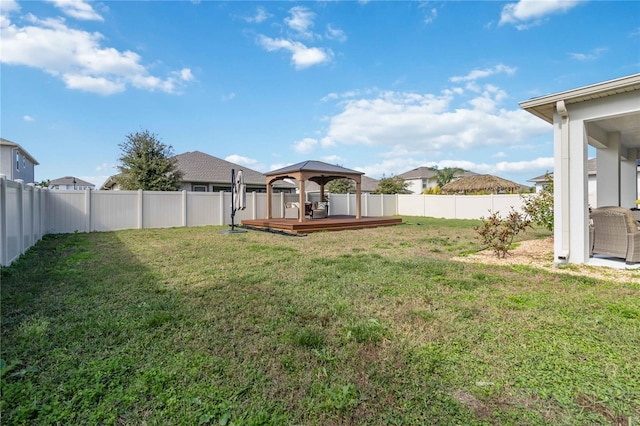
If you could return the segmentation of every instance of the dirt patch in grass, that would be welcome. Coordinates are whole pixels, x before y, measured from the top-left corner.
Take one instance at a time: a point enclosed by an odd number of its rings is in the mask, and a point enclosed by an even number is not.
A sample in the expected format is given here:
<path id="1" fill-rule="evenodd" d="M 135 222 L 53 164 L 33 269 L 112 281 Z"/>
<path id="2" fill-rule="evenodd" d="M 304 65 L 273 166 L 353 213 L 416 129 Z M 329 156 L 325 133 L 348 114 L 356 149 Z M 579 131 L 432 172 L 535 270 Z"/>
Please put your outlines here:
<path id="1" fill-rule="evenodd" d="M 543 269 L 549 272 L 591 277 L 592 278 L 619 282 L 634 283 L 640 282 L 640 269 L 616 269 L 602 266 L 574 265 L 560 266 L 554 265 L 553 256 L 553 237 L 523 241 L 510 251 L 506 258 L 498 258 L 492 250 L 485 250 L 462 257 L 455 257 L 451 260 L 464 262 L 508 266 L 523 265 Z"/>

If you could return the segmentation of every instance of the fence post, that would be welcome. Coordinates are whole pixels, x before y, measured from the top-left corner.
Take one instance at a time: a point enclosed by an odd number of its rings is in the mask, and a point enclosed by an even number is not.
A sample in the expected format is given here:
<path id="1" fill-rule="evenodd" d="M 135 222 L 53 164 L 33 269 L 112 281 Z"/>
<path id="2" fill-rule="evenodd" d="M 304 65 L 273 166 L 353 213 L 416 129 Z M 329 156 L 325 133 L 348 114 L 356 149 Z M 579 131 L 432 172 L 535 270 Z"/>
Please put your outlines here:
<path id="1" fill-rule="evenodd" d="M 219 225 L 224 225 L 224 210 L 225 212 L 224 205 L 225 202 L 224 197 L 224 191 L 219 191 L 219 196 L 220 202 L 219 206 L 220 212 L 220 221 Z"/>
<path id="2" fill-rule="evenodd" d="M 7 266 L 8 262 L 7 255 L 7 237 L 6 233 L 7 223 L 7 205 L 6 201 L 7 185 L 6 176 L 2 174 L 0 177 L 0 266 Z"/>
<path id="3" fill-rule="evenodd" d="M 252 194 L 252 215 L 251 219 L 254 220 L 258 219 L 257 218 L 257 192 L 253 191 Z"/>
<path id="4" fill-rule="evenodd" d="M 182 190 L 182 225 L 183 227 L 187 227 L 187 215 L 188 214 L 187 207 L 187 192 L 186 190 Z"/>
<path id="5" fill-rule="evenodd" d="M 91 190 L 87 187 L 85 190 L 85 219 L 86 217 L 85 226 L 85 232 L 91 232 L 91 227 L 92 223 L 91 216 Z"/>
<path id="6" fill-rule="evenodd" d="M 139 188 L 138 193 L 138 229 L 142 229 L 143 227 L 143 190 Z"/>
<path id="7" fill-rule="evenodd" d="M 19 232 L 19 242 L 18 246 L 21 254 L 25 253 L 24 244 L 24 208 L 23 201 L 24 193 L 23 195 L 24 189 L 24 181 L 21 179 L 17 179 L 16 181 L 19 185 L 18 198 L 19 226 L 18 224 Z"/>
<path id="8" fill-rule="evenodd" d="M 27 184 L 29 192 L 29 207 L 30 219 L 29 217 L 30 223 L 29 248 L 36 243 L 35 234 L 35 185 L 36 184 L 32 183 Z"/>

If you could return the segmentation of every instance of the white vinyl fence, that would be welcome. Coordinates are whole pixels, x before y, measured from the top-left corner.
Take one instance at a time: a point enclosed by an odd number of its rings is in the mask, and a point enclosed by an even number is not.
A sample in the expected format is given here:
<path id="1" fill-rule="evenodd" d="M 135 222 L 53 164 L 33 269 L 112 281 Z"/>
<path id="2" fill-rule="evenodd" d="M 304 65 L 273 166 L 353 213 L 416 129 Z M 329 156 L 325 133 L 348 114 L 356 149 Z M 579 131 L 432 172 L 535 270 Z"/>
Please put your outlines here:
<path id="1" fill-rule="evenodd" d="M 5 266 L 10 264 L 45 235 L 51 233 L 106 231 L 141 228 L 186 227 L 213 225 L 227 225 L 231 223 L 231 192 L 210 193 L 179 191 L 174 192 L 132 191 L 50 190 L 7 180 L 0 174 L 0 265 Z M 518 195 L 447 196 L 429 195 L 380 195 L 362 194 L 362 215 L 374 217 L 399 215 L 465 219 L 478 219 L 496 210 L 506 215 L 512 206 L 519 212 L 522 208 L 522 198 Z M 258 219 L 267 217 L 266 193 L 249 193 L 245 210 L 236 212 L 235 223 L 240 224 L 243 219 Z M 356 215 L 356 194 L 329 194 L 329 215 Z M 298 194 L 272 194 L 272 217 L 284 217 L 284 203 L 298 200 Z M 308 194 L 308 201 L 319 201 L 319 194 Z"/>
<path id="2" fill-rule="evenodd" d="M 4 175 L 0 175 L 0 267 L 9 265 L 28 249 L 37 242 L 47 233 L 45 221 L 46 215 L 46 191 L 31 185 L 24 185 L 22 181 L 8 181 Z"/>

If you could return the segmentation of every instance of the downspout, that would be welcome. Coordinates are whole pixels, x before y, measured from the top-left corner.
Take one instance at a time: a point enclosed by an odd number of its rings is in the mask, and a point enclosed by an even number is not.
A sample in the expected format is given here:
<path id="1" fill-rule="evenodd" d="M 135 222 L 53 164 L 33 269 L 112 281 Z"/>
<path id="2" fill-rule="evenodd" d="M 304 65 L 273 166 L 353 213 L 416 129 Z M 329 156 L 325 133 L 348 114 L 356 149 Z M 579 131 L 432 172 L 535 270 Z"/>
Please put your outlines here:
<path id="1" fill-rule="evenodd" d="M 570 232 L 570 190 L 569 147 L 570 143 L 569 116 L 564 100 L 561 100 L 556 102 L 556 109 L 561 119 L 561 183 L 560 188 L 561 194 L 560 198 L 562 204 L 561 208 L 562 214 L 561 221 L 562 227 L 561 248 L 557 260 L 562 263 L 567 263 L 569 258 L 570 250 L 569 246 Z"/>

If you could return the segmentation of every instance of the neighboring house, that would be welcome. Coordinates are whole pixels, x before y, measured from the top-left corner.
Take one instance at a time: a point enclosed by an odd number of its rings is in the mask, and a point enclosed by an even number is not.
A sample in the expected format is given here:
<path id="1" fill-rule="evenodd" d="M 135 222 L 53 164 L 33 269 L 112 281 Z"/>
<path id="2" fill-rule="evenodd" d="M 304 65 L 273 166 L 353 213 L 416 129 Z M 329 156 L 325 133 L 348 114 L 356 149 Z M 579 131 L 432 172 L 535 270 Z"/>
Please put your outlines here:
<path id="1" fill-rule="evenodd" d="M 362 175 L 361 180 L 361 193 L 371 193 L 375 192 L 378 186 L 378 180 Z M 312 181 L 307 181 L 305 184 L 305 191 L 309 194 L 320 193 L 320 186 L 316 183 Z M 296 182 L 296 190 L 298 186 Z"/>
<path id="2" fill-rule="evenodd" d="M 231 170 L 242 170 L 247 192 L 266 192 L 266 178 L 264 174 L 246 167 L 221 159 L 199 151 L 194 151 L 176 155 L 177 167 L 182 173 L 181 190 L 200 192 L 208 192 L 229 191 L 231 184 Z M 296 185 L 282 181 L 273 186 L 273 192 L 295 192 Z M 116 176 L 110 176 L 100 189 L 105 190 L 119 190 L 116 180 Z"/>
<path id="3" fill-rule="evenodd" d="M 597 159 L 595 158 L 587 160 L 588 193 L 589 206 L 595 207 L 597 204 Z M 535 183 L 536 192 L 539 192 L 543 189 L 547 173 L 546 174 L 530 179 L 527 181 Z M 640 189 L 640 159 L 637 163 L 637 185 Z M 553 172 L 548 173 L 553 179 Z"/>
<path id="4" fill-rule="evenodd" d="M 95 185 L 91 183 L 75 177 L 71 176 L 64 177 L 52 180 L 49 183 L 48 188 L 52 190 L 84 190 L 88 189 L 93 190 L 95 189 Z"/>
<path id="5" fill-rule="evenodd" d="M 404 173 L 397 176 L 403 179 L 409 184 L 407 188 L 411 193 L 420 194 L 425 190 L 435 188 L 437 184 L 436 176 L 438 172 L 438 169 L 427 167 L 419 167 Z M 477 173 L 465 170 L 459 177 L 477 175 Z"/>
<path id="6" fill-rule="evenodd" d="M 0 137 L 0 174 L 5 175 L 7 179 L 15 181 L 19 179 L 23 180 L 25 184 L 31 183 L 35 183 L 35 166 L 40 164 L 27 151 L 18 144 Z"/>

